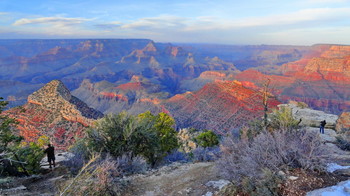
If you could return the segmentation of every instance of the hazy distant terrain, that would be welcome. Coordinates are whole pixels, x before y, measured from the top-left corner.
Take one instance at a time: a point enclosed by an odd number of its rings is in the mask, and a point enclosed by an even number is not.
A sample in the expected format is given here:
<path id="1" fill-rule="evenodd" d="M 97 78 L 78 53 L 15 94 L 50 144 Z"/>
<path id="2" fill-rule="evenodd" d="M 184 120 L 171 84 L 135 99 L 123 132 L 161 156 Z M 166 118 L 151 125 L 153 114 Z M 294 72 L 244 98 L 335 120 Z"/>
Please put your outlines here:
<path id="1" fill-rule="evenodd" d="M 1 96 L 9 100 L 11 106 L 19 105 L 26 102 L 27 96 L 51 80 L 59 79 L 72 91 L 74 95 L 96 109 L 106 113 L 126 110 L 132 113 L 138 113 L 148 110 L 155 112 L 164 110 L 169 98 L 190 91 L 199 91 L 205 84 L 216 81 L 235 80 L 241 81 L 244 87 L 257 90 L 269 79 L 271 80 L 271 90 L 280 101 L 293 100 L 303 101 L 315 108 L 337 113 L 350 108 L 348 101 L 350 92 L 347 92 L 349 81 L 348 77 L 349 63 L 348 59 L 350 54 L 348 46 L 317 45 L 313 46 L 241 45 L 185 44 L 156 43 L 147 39 L 72 39 L 58 40 L 0 40 L 0 69 L 0 84 Z"/>

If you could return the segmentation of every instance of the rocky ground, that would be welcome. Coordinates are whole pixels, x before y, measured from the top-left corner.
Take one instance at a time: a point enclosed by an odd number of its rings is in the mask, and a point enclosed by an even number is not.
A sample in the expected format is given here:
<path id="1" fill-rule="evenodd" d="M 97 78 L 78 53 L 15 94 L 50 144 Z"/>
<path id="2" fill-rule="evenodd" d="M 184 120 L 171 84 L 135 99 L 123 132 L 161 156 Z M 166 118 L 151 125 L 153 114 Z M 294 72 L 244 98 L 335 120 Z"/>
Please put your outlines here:
<path id="1" fill-rule="evenodd" d="M 140 195 L 144 196 L 179 195 L 203 195 L 207 196 L 216 195 L 220 195 L 219 191 L 230 182 L 223 180 L 219 175 L 214 162 L 199 162 L 197 163 L 176 163 L 146 172 L 145 174 L 132 175 L 123 179 L 126 183 L 124 195 L 129 196 Z M 350 195 L 350 185 L 349 181 L 350 177 L 350 163 L 350 152 L 339 149 L 335 144 L 338 133 L 332 129 L 325 129 L 325 134 L 319 134 L 319 128 L 306 124 L 303 125 L 305 129 L 319 135 L 328 148 L 324 149 L 330 152 L 324 158 L 330 163 L 334 163 L 328 167 L 332 169 L 327 173 L 316 173 L 304 172 L 300 170 L 295 170 L 285 174 L 288 179 L 287 183 L 283 185 L 285 188 L 283 195 L 303 195 L 318 196 L 325 192 L 335 195 L 339 194 Z M 50 171 L 44 161 L 43 166 L 43 174 L 35 176 L 20 178 L 12 178 L 0 179 L 0 195 L 53 195 L 59 191 L 59 185 L 68 179 L 70 173 L 58 162 L 58 167 Z M 72 156 L 68 154 L 57 155 L 57 161 L 59 162 L 70 156 Z M 316 118 L 328 119 L 327 114 L 323 114 Z M 339 182 L 340 186 L 331 187 Z M 338 191 L 333 194 L 332 190 Z M 318 116 L 314 114 L 311 116 Z"/>
<path id="2" fill-rule="evenodd" d="M 26 196 L 39 195 L 48 196 L 57 194 L 59 192 L 59 188 L 60 184 L 68 179 L 69 175 L 69 171 L 63 166 L 62 162 L 63 162 L 73 155 L 69 153 L 56 153 L 56 167 L 52 169 L 49 169 L 49 165 L 47 161 L 46 156 L 41 162 L 42 174 L 38 175 L 33 175 L 28 177 L 16 178 L 0 178 L 0 195 L 11 195 Z"/>
<path id="3" fill-rule="evenodd" d="M 126 191 L 123 195 L 129 196 L 138 195 L 148 196 L 175 195 L 191 195 L 195 196 L 200 195 L 218 195 L 219 190 L 229 182 L 221 179 L 213 162 L 198 163 L 177 163 L 147 172 L 146 174 L 130 176 L 124 179 L 127 182 Z M 56 187 L 61 183 L 68 179 L 68 172 L 64 167 L 60 166 L 52 170 L 44 169 L 45 174 L 29 177 L 3 180 L 0 186 L 0 195 L 53 195 L 60 190 Z M 284 195 L 305 195 L 307 191 L 318 189 L 334 185 L 339 182 L 349 179 L 350 175 L 350 168 L 338 170 L 332 174 L 328 175 L 312 173 L 307 173 L 300 171 L 294 171 L 288 174 L 289 180 L 286 185 L 288 188 Z M 326 134 L 321 136 L 329 147 L 332 152 L 328 158 L 339 165 L 350 165 L 350 153 L 341 150 L 331 143 L 326 141 L 331 138 L 332 130 L 326 130 Z"/>
<path id="4" fill-rule="evenodd" d="M 134 176 L 130 178 L 130 187 L 127 191 L 126 195 L 130 196 L 137 195 L 141 195 L 148 196 L 152 195 L 156 196 L 167 195 L 204 195 L 209 192 L 217 192 L 220 186 L 229 182 L 221 180 L 215 167 L 214 163 L 210 162 L 202 163 L 177 164 L 162 168 L 145 175 Z"/>
<path id="5" fill-rule="evenodd" d="M 57 167 L 52 170 L 43 170 L 43 174 L 37 175 L 33 175 L 29 177 L 15 178 L 11 178 L 1 179 L 0 186 L 0 195 L 19 196 L 31 196 L 35 195 L 48 196 L 53 196 L 59 192 L 59 184 L 65 181 L 68 177 L 67 175 L 68 171 L 63 167 Z"/>

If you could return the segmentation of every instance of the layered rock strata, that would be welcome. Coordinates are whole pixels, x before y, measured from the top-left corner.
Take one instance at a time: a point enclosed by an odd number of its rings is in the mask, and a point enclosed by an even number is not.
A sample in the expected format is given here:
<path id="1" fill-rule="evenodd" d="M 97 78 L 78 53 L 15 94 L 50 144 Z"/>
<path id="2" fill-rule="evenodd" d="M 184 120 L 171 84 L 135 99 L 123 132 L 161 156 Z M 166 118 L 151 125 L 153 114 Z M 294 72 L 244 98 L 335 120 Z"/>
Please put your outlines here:
<path id="1" fill-rule="evenodd" d="M 53 144 L 58 149 L 66 149 L 75 141 L 77 137 L 82 137 L 86 128 L 87 127 L 92 125 L 96 119 L 101 118 L 103 114 L 89 107 L 83 102 L 77 98 L 71 95 L 69 91 L 60 80 L 54 80 L 29 96 L 26 104 L 21 107 L 13 108 L 5 112 L 19 121 L 18 128 L 21 134 L 27 142 L 34 142 L 42 135 L 48 136 Z"/>

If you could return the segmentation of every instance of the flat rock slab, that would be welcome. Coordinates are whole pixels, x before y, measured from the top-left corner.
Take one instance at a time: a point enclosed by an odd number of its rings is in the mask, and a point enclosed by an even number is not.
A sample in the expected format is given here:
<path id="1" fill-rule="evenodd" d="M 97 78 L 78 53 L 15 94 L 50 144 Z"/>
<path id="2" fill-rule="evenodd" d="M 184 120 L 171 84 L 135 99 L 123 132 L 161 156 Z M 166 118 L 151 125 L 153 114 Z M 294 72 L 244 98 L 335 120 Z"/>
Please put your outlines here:
<path id="1" fill-rule="evenodd" d="M 27 189 L 28 188 L 22 185 L 21 186 L 13 188 L 1 190 L 0 191 L 1 196 L 2 194 L 7 195 L 11 195 L 15 194 L 19 192 Z"/>
<path id="2" fill-rule="evenodd" d="M 341 182 L 334 186 L 324 188 L 315 190 L 307 193 L 306 196 L 349 196 L 350 194 L 350 180 L 346 180 L 348 181 Z"/>
<path id="3" fill-rule="evenodd" d="M 337 138 L 336 140 L 337 133 L 334 130 L 330 129 L 326 129 L 324 130 L 324 134 L 321 134 L 319 128 L 310 127 L 306 127 L 307 132 L 308 131 L 311 131 L 315 133 L 315 134 L 319 134 L 320 138 L 321 136 L 322 141 L 327 142 L 333 143 L 336 142 Z"/>
<path id="4" fill-rule="evenodd" d="M 327 165 L 327 171 L 329 172 L 333 172 L 337 170 L 345 170 L 350 168 L 350 166 L 345 166 L 339 165 L 335 163 L 331 163 Z"/>
<path id="5" fill-rule="evenodd" d="M 277 107 L 281 108 L 285 107 L 291 109 L 293 117 L 296 119 L 302 119 L 301 125 L 312 127 L 319 127 L 321 121 L 326 120 L 327 124 L 326 123 L 326 128 L 331 128 L 335 129 L 337 118 L 338 120 L 338 115 L 330 114 L 323 112 L 324 111 L 314 110 L 309 108 L 305 108 L 297 107 L 296 105 L 292 104 L 281 104 Z"/>

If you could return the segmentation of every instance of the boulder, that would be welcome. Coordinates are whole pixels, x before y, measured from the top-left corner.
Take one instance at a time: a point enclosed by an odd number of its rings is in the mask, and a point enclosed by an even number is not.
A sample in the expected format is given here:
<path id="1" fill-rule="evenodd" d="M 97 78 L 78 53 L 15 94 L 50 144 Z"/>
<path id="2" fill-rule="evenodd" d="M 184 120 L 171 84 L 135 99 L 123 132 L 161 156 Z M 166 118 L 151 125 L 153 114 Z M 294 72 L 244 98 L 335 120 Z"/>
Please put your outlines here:
<path id="1" fill-rule="evenodd" d="M 319 130 L 319 128 L 309 127 L 305 127 L 306 130 L 309 131 L 313 132 L 314 134 L 318 134 L 323 142 L 333 143 L 337 141 L 336 137 L 337 135 L 335 131 L 331 129 L 325 129 L 324 134 L 319 134 Z"/>
<path id="2" fill-rule="evenodd" d="M 278 105 L 278 108 L 288 108 L 291 110 L 292 114 L 295 119 L 302 119 L 300 125 L 311 127 L 319 127 L 322 120 L 326 120 L 327 124 L 326 124 L 325 128 L 331 129 L 335 129 L 336 123 L 338 116 L 333 114 L 329 114 L 322 111 L 310 109 L 311 108 L 305 108 L 299 107 L 296 105 L 292 103 L 288 104 L 282 104 Z"/>
<path id="3" fill-rule="evenodd" d="M 350 128 L 350 112 L 343 112 L 339 117 L 336 122 L 336 130 L 337 132 L 344 131 L 348 131 Z"/>
<path id="4" fill-rule="evenodd" d="M 313 196 L 330 195 L 345 196 L 349 195 L 349 193 L 348 191 L 350 187 L 350 180 L 345 181 L 341 182 L 334 186 L 324 188 L 315 190 L 307 193 L 306 196 Z"/>
<path id="5" fill-rule="evenodd" d="M 26 187 L 22 185 L 21 185 L 18 187 L 7 189 L 2 190 L 1 188 L 0 192 L 1 196 L 2 194 L 7 195 L 14 195 L 20 193 L 22 191 L 27 190 L 27 187 Z"/>

